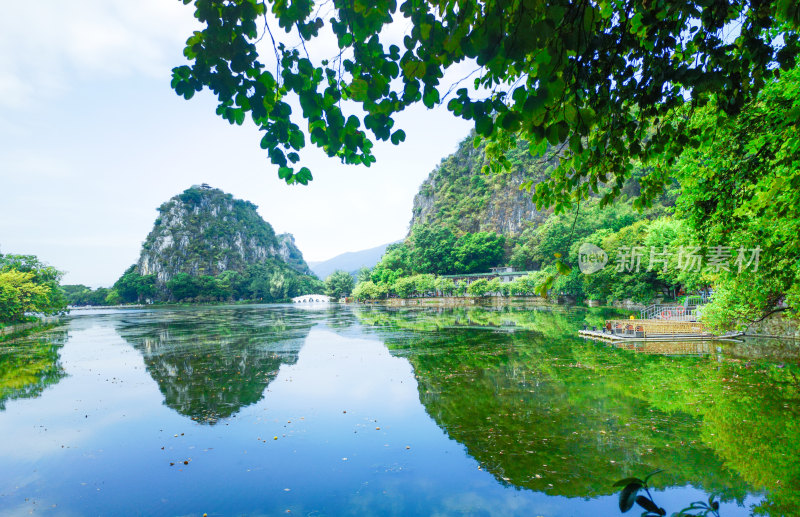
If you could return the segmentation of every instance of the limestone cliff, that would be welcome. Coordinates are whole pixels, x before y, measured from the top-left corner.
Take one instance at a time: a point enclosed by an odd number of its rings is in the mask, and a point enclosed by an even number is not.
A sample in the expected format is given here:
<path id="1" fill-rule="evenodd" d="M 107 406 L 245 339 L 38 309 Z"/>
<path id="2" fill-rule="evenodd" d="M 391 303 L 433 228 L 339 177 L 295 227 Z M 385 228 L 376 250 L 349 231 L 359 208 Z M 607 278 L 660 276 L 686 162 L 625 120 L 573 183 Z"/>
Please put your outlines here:
<path id="1" fill-rule="evenodd" d="M 278 245 L 278 253 L 279 257 L 296 271 L 303 274 L 312 275 L 314 274 L 304 259 L 301 251 L 297 247 L 293 235 L 289 233 L 285 233 L 277 235 Z"/>
<path id="2" fill-rule="evenodd" d="M 474 135 L 470 135 L 459 146 L 456 152 L 442 160 L 423 183 L 413 201 L 413 212 L 409 232 L 418 224 L 442 225 L 461 232 L 489 231 L 510 236 L 517 236 L 529 225 L 542 223 L 551 211 L 538 211 L 532 202 L 530 193 L 519 189 L 523 182 L 530 179 L 535 181 L 543 176 L 547 164 L 540 163 L 529 154 L 527 147 L 521 144 L 508 155 L 513 167 L 508 174 L 485 175 L 480 172 L 486 160 L 483 146 L 475 148 L 473 144 Z"/>
<path id="3" fill-rule="evenodd" d="M 158 209 L 159 214 L 152 230 L 145 240 L 136 268 L 139 275 L 156 275 L 158 283 L 165 283 L 178 273 L 215 276 L 227 270 L 243 271 L 247 266 L 273 258 L 283 261 L 299 273 L 311 274 L 290 233 L 276 236 L 272 226 L 261 218 L 255 205 L 247 201 L 236 199 L 220 190 L 203 185 L 192 187 L 161 205 Z"/>

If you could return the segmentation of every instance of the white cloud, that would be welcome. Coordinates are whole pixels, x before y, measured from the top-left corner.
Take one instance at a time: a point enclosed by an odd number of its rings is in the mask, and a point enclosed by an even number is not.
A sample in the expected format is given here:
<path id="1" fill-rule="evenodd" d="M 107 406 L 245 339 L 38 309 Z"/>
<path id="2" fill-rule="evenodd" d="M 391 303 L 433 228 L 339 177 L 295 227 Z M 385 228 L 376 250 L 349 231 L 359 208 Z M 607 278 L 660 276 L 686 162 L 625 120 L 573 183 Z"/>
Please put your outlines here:
<path id="1" fill-rule="evenodd" d="M 4 6 L 4 13 L 0 21 L 0 66 L 4 71 L 0 81 L 0 107 L 27 107 L 40 101 L 42 96 L 52 96 L 60 92 L 71 83 L 71 74 L 94 76 L 141 74 L 149 76 L 163 76 L 169 72 L 170 64 L 178 60 L 183 42 L 194 26 L 191 8 L 174 1 L 156 0 L 142 0 L 135 2 L 124 0 L 79 0 L 70 2 L 49 2 L 45 9 L 40 2 L 14 2 Z"/>

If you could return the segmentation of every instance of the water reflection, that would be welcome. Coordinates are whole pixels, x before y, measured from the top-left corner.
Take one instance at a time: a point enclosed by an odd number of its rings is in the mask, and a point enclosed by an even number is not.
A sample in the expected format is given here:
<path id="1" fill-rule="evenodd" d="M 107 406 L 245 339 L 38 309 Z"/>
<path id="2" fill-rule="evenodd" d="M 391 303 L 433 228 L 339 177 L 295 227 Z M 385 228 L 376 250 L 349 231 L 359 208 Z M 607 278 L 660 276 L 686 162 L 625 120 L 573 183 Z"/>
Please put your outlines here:
<path id="1" fill-rule="evenodd" d="M 800 368 L 795 361 L 797 347 L 787 347 L 794 352 L 776 362 L 776 353 L 745 343 L 646 343 L 628 350 L 574 338 L 574 330 L 598 315 L 583 311 L 496 311 L 480 309 L 447 311 L 441 314 L 366 310 L 358 314 L 364 322 L 378 329 L 392 329 L 383 335 L 390 349 L 411 361 L 419 383 L 420 400 L 437 423 L 500 481 L 546 493 L 575 497 L 590 497 L 611 493 L 615 480 L 664 468 L 656 486 L 693 486 L 740 504 L 748 492 L 763 492 L 767 497 L 756 510 L 775 515 L 794 514 L 800 502 L 800 453 L 795 445 L 800 437 Z M 756 347 L 760 354 L 750 359 L 741 358 L 748 348 Z M 400 329 L 414 330 L 413 340 L 396 333 Z M 514 333 L 498 332 L 512 326 L 520 330 Z M 475 328 L 478 321 L 490 328 Z"/>
<path id="2" fill-rule="evenodd" d="M 214 424 L 237 413 L 242 408 L 258 402 L 269 384 L 275 379 L 281 365 L 296 363 L 299 350 L 314 322 L 304 315 L 291 311 L 248 309 L 233 310 L 176 311 L 125 318 L 116 327 L 118 334 L 142 354 L 148 373 L 156 381 L 168 407 L 201 423 Z"/>
<path id="3" fill-rule="evenodd" d="M 46 388 L 59 382 L 65 375 L 64 371 L 59 362 L 59 352 L 67 338 L 67 332 L 62 327 L 32 337 L 20 338 L 0 343 L 0 411 L 4 410 L 8 401 L 18 399 L 38 397 Z"/>
<path id="4" fill-rule="evenodd" d="M 655 480 L 655 500 L 672 512 L 710 493 L 722 495 L 724 517 L 744 516 L 753 511 L 775 516 L 796 514 L 800 474 L 797 347 L 765 349 L 762 343 L 707 343 L 696 355 L 663 355 L 670 350 L 649 348 L 647 354 L 578 339 L 575 330 L 617 314 L 594 310 L 424 310 L 336 307 L 314 310 L 277 306 L 248 306 L 114 312 L 73 318 L 65 345 L 65 334 L 51 333 L 25 362 L 18 355 L 0 356 L 1 373 L 36 372 L 15 397 L 42 392 L 37 386 L 52 386 L 38 398 L 12 404 L 0 414 L 0 465 L 0 513 L 25 513 L 44 507 L 61 514 L 234 515 L 381 515 L 618 515 L 611 484 L 619 478 L 665 469 Z M 70 376 L 54 385 L 63 365 Z"/>

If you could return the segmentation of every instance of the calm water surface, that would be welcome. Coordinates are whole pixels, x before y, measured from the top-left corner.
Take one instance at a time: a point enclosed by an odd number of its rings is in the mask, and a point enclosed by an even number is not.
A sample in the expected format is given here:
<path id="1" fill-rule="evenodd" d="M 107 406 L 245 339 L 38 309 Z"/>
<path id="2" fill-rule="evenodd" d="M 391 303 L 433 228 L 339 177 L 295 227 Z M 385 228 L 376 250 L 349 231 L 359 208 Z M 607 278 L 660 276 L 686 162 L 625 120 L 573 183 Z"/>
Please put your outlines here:
<path id="1" fill-rule="evenodd" d="M 619 516 L 613 482 L 664 468 L 653 480 L 655 501 L 673 512 L 712 493 L 723 499 L 721 515 L 797 515 L 800 504 L 800 370 L 797 348 L 773 342 L 658 344 L 636 349 L 620 349 L 575 338 L 582 324 L 596 325 L 611 314 L 600 311 L 549 309 L 396 310 L 344 307 L 303 308 L 276 305 L 181 309 L 102 311 L 74 316 L 66 324 L 41 335 L 0 344 L 0 515 L 316 515 Z"/>

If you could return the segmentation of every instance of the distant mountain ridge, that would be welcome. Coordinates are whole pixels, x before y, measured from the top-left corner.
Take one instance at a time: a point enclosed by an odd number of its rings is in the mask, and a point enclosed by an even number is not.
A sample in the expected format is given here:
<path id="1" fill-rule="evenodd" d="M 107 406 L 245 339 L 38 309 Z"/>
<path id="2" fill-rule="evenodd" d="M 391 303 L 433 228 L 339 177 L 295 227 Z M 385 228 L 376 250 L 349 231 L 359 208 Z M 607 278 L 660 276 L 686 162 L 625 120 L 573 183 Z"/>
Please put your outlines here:
<path id="1" fill-rule="evenodd" d="M 371 268 L 377 264 L 384 253 L 387 247 L 394 243 L 388 243 L 369 249 L 344 253 L 327 260 L 319 262 L 310 262 L 310 269 L 322 280 L 335 271 L 340 270 L 355 274 L 362 267 Z"/>

